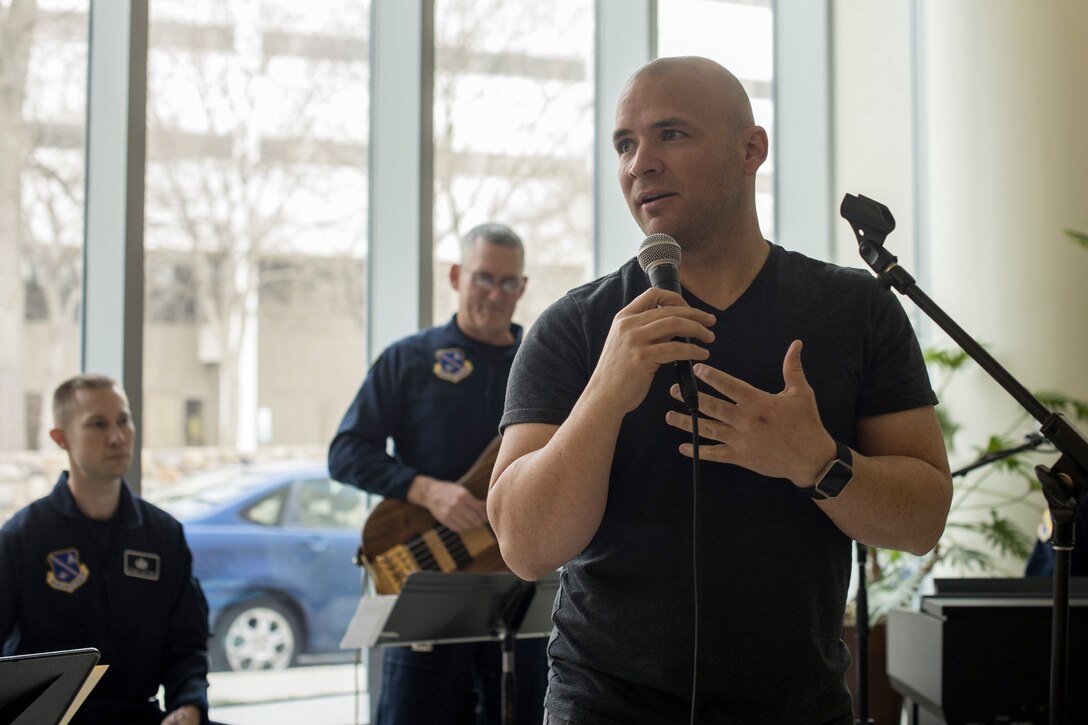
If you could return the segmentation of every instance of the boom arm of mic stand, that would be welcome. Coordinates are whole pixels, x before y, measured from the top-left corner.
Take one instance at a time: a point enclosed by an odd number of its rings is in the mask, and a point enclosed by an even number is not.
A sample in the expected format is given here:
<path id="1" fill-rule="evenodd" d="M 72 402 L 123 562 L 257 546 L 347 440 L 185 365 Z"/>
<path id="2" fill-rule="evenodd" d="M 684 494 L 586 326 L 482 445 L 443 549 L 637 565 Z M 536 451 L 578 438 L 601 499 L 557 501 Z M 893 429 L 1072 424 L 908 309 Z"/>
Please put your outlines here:
<path id="1" fill-rule="evenodd" d="M 886 206 L 865 196 L 846 194 L 840 207 L 840 215 L 849 222 L 858 241 L 860 254 L 886 286 L 894 286 L 898 292 L 908 297 L 939 326 L 1028 412 L 1041 424 L 1040 432 L 1062 454 L 1052 469 L 1042 466 L 1035 467 L 1054 521 L 1053 545 L 1056 557 L 1055 574 L 1055 613 L 1052 637 L 1051 699 L 1051 723 L 1064 722 L 1065 656 L 1065 623 L 1068 611 L 1069 556 L 1074 540 L 1073 519 L 1078 502 L 1088 487 L 1088 439 L 1060 413 L 1051 412 L 916 286 L 916 280 L 898 264 L 898 259 L 883 247 L 884 239 L 895 227 L 894 219 Z"/>
<path id="2" fill-rule="evenodd" d="M 985 453 L 973 462 L 951 472 L 953 478 L 964 476 L 969 472 L 1003 459 L 1011 457 L 1023 452 L 1036 449 L 1047 441 L 1041 434 L 1033 433 L 1027 436 L 1027 442 L 1015 447 Z"/>

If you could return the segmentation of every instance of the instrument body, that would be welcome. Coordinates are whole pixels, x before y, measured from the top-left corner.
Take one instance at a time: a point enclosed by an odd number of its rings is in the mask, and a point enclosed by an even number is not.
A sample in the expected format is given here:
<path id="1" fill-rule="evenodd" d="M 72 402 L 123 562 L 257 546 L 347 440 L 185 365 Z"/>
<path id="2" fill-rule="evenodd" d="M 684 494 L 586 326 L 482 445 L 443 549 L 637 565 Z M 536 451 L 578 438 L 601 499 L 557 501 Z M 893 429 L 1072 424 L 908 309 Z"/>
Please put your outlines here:
<path id="1" fill-rule="evenodd" d="M 373 579 L 377 594 L 399 594 L 407 577 L 417 571 L 465 572 L 488 573 L 508 570 L 500 555 L 496 537 L 488 524 L 458 534 L 438 522 L 427 509 L 404 501 L 385 499 L 373 509 L 364 524 L 359 558 Z M 497 435 L 470 468 L 456 483 L 466 487 L 476 498 L 485 499 L 501 439 Z"/>

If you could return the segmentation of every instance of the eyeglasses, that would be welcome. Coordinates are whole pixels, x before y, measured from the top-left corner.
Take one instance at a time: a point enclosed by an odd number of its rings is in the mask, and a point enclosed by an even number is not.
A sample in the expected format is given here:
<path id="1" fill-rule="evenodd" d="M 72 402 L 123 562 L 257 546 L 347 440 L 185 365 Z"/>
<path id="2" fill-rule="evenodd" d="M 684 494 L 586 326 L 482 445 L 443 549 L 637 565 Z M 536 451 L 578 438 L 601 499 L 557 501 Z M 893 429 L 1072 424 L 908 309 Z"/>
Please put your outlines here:
<path id="1" fill-rule="evenodd" d="M 524 286 L 525 282 L 524 277 L 507 277 L 497 282 L 494 277 L 487 273 L 477 272 L 471 274 L 471 279 L 472 285 L 481 290 L 489 292 L 494 289 L 497 285 L 503 293 L 510 294 L 514 294 L 520 292 Z"/>

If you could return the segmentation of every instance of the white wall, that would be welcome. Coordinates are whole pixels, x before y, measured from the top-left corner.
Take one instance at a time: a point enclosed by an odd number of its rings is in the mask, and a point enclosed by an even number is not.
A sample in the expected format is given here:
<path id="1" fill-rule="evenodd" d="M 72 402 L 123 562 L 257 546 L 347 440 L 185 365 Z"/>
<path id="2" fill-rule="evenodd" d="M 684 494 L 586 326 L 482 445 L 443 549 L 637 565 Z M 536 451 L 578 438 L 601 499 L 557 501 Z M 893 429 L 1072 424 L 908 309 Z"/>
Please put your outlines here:
<path id="1" fill-rule="evenodd" d="M 976 0 L 951 3 L 927 3 L 924 18 L 929 67 L 926 78 L 930 223 L 933 287 L 941 292 L 946 309 L 980 339 L 993 344 L 991 352 L 1030 388 L 1055 387 L 1088 398 L 1088 284 L 1088 252 L 1077 248 L 1063 233 L 1064 228 L 1088 229 L 1088 43 L 1088 4 L 1078 0 L 1049 0 L 1045 2 Z"/>
<path id="2" fill-rule="evenodd" d="M 899 225 L 887 245 L 922 283 L 925 291 L 1030 390 L 1055 389 L 1088 399 L 1088 254 L 1062 232 L 1068 227 L 1088 232 L 1088 46 L 1088 4 L 1078 0 L 978 0 L 866 3 L 859 0 L 838 0 L 833 4 L 836 189 L 874 197 L 891 207 Z M 944 396 L 944 406 L 966 427 L 957 438 L 952 466 L 967 462 L 990 433 L 1004 432 L 1019 410 L 1012 400 L 976 366 Z M 836 233 L 840 262 L 853 252 L 854 240 L 845 226 Z M 911 248 L 915 213 L 921 257 Z M 1019 520 L 1032 529 L 1037 517 L 1025 510 Z M 940 343 L 942 336 L 926 323 L 922 333 Z M 1039 427 L 1030 422 L 1014 429 L 1016 436 Z"/>
<path id="3" fill-rule="evenodd" d="M 845 193 L 862 194 L 885 204 L 895 217 L 896 227 L 885 244 L 907 268 L 913 267 L 915 242 L 912 125 L 911 1 L 902 0 L 874 3 L 863 0 L 837 0 L 832 7 L 832 57 L 834 180 L 833 186 L 835 262 L 849 266 L 866 267 L 857 250 L 857 242 L 849 226 L 837 212 Z"/>

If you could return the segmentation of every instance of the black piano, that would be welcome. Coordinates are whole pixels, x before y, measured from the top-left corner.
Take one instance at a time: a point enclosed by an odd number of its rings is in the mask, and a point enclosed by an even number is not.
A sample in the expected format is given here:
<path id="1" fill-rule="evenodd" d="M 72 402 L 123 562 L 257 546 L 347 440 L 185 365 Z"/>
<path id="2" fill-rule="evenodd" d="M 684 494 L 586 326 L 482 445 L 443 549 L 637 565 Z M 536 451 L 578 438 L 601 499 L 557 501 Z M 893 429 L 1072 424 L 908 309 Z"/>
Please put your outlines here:
<path id="1" fill-rule="evenodd" d="M 919 610 L 894 610 L 888 615 L 887 672 L 894 689 L 904 696 L 911 725 L 998 723 L 1007 725 L 1046 724 L 1048 719 L 1053 582 L 1048 578 L 1016 579 L 940 579 L 935 582 L 936 593 L 923 598 Z M 1088 577 L 1077 577 L 1070 581 L 1068 668 L 1068 723 L 1088 723 Z"/>

